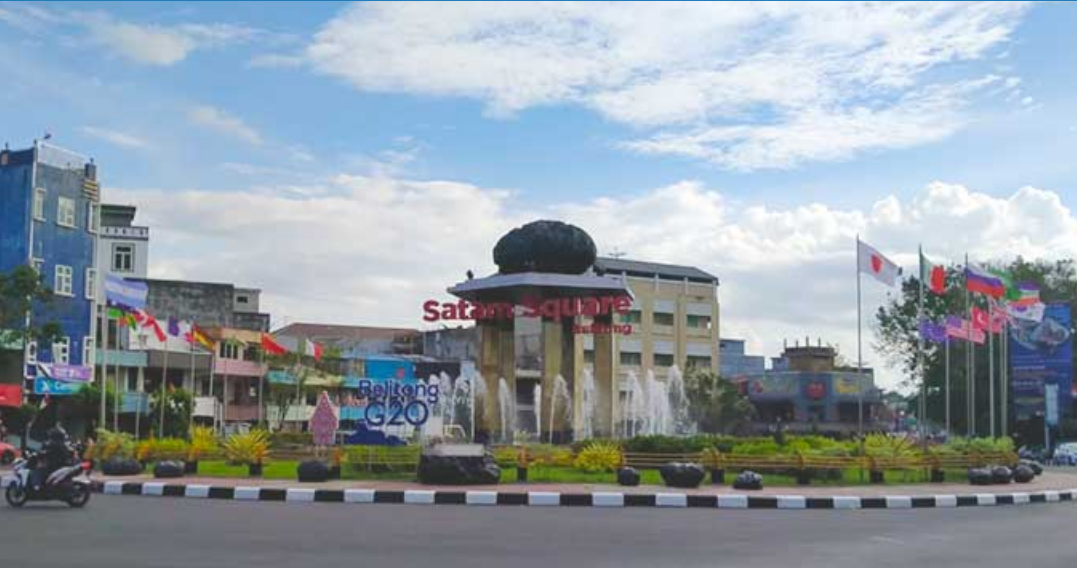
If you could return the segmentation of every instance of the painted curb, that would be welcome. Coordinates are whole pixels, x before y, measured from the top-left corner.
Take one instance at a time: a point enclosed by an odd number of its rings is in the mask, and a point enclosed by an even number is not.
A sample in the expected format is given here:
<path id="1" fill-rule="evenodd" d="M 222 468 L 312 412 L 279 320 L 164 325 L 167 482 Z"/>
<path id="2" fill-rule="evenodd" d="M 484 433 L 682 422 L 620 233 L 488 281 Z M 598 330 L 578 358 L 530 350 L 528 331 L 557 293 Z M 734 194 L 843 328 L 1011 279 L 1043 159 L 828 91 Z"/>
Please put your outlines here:
<path id="1" fill-rule="evenodd" d="M 227 487 L 146 482 L 109 481 L 95 484 L 93 490 L 108 495 L 125 495 L 242 501 L 274 501 L 292 503 L 325 503 L 443 505 L 618 508 L 633 507 L 673 508 L 760 509 L 786 509 L 791 510 L 824 509 L 847 510 L 870 509 L 950 508 L 959 507 L 1017 505 L 1075 501 L 1077 489 L 990 494 L 936 495 L 909 496 L 893 495 L 863 497 L 851 496 L 756 495 L 746 494 L 702 495 L 664 492 L 649 494 L 610 492 L 581 493 L 490 491 L 398 490 L 287 488 L 270 488 L 251 486 Z"/>

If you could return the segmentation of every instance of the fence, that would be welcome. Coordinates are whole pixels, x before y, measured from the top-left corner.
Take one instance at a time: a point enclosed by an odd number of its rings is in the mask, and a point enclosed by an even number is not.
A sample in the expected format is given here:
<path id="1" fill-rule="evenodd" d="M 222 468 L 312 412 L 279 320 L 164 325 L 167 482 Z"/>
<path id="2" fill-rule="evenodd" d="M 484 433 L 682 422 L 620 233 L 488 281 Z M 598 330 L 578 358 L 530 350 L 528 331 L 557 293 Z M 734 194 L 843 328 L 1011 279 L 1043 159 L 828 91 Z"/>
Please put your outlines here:
<path id="1" fill-rule="evenodd" d="M 749 469 L 763 471 L 781 471 L 823 469 L 837 470 L 858 469 L 873 471 L 930 469 L 934 470 L 979 467 L 991 464 L 1014 466 L 1019 459 L 1015 453 L 999 452 L 994 453 L 938 454 L 930 452 L 895 456 L 829 456 L 805 454 L 795 455 L 746 455 L 704 451 L 697 453 L 673 454 L 622 452 L 624 465 L 642 469 L 655 469 L 666 463 L 678 461 L 697 463 L 714 470 L 726 470 Z"/>

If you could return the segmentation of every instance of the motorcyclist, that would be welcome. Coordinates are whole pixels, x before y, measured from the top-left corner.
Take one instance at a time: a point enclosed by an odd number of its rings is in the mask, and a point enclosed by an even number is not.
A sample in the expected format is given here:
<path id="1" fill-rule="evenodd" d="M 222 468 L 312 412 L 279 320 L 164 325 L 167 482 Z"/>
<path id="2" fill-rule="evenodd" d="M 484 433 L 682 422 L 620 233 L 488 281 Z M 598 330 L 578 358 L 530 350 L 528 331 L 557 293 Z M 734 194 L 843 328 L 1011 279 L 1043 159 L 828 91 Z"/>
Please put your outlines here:
<path id="1" fill-rule="evenodd" d="M 37 457 L 37 464 L 32 473 L 32 485 L 36 491 L 40 491 L 50 474 L 61 468 L 71 464 L 73 451 L 68 435 L 61 426 L 55 426 L 46 433 L 46 441 L 43 445 L 41 454 Z"/>

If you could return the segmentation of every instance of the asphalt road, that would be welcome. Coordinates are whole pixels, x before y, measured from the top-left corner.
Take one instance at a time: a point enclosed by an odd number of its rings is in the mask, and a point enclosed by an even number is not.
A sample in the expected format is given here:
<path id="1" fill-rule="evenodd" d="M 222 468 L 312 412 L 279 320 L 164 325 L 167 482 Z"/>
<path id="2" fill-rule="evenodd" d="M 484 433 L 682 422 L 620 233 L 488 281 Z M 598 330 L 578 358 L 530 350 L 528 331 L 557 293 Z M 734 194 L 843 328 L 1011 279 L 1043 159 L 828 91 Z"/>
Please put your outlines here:
<path id="1" fill-rule="evenodd" d="M 261 503 L 95 495 L 85 511 L 37 503 L 19 511 L 0 505 L 0 562 L 16 568 L 75 566 L 82 568 L 146 567 L 314 567 L 373 566 L 457 568 L 462 567 L 654 567 L 706 566 L 767 568 L 799 566 L 872 567 L 1072 567 L 1077 561 L 1077 545 L 1073 537 L 1077 519 L 1077 503 L 989 508 L 835 511 L 610 509 Z"/>

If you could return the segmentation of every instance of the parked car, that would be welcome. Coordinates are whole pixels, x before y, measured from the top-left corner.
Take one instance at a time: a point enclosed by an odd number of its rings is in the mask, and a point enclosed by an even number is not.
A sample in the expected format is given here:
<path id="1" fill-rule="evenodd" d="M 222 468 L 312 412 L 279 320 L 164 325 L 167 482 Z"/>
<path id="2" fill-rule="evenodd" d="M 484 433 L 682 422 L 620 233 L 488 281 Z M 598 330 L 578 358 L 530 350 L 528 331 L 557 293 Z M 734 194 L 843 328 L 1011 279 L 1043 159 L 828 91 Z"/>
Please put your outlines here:
<path id="1" fill-rule="evenodd" d="M 20 451 L 16 447 L 4 442 L 0 442 L 0 465 L 11 465 L 20 455 Z"/>
<path id="2" fill-rule="evenodd" d="M 1077 466 L 1077 442 L 1067 442 L 1058 445 L 1055 449 L 1051 462 L 1055 465 Z"/>

